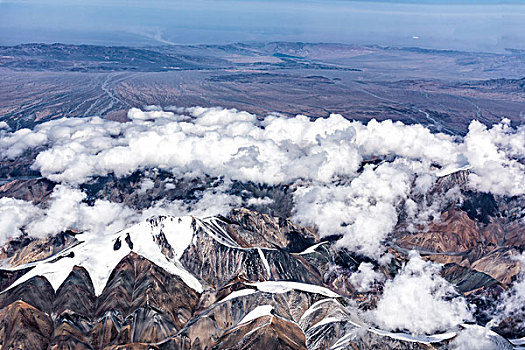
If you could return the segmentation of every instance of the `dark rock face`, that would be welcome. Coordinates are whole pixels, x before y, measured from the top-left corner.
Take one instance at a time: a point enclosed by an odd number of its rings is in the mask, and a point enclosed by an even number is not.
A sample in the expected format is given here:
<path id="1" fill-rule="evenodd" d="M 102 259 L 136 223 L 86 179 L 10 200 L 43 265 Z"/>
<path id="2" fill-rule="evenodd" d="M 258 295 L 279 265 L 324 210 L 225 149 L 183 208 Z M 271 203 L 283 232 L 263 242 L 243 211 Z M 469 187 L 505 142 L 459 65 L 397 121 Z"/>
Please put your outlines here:
<path id="1" fill-rule="evenodd" d="M 94 314 L 94 310 L 96 299 L 91 279 L 87 271 L 82 267 L 75 266 L 61 286 L 57 289 L 53 308 L 54 312 L 58 315 L 65 313 L 69 314 L 73 313 L 86 318 L 91 318 Z"/>
<path id="2" fill-rule="evenodd" d="M 321 275 L 303 259 L 292 255 L 284 251 L 253 248 L 232 247 L 223 245 L 205 235 L 197 234 L 196 243 L 191 246 L 183 257 L 181 261 L 186 268 L 200 279 L 215 287 L 220 287 L 237 276 L 242 276 L 251 281 L 276 280 L 288 280 L 316 284 L 321 282 Z M 265 260 L 269 266 L 265 266 Z"/>
<path id="3" fill-rule="evenodd" d="M 38 275 L 19 285 L 0 294 L 0 308 L 3 308 L 17 301 L 23 301 L 50 315 L 53 310 L 53 305 L 55 293 L 51 285 L 47 279 Z"/>
<path id="4" fill-rule="evenodd" d="M 260 214 L 256 212 L 242 208 L 232 210 L 227 219 L 231 224 L 226 226 L 231 237 L 239 244 L 244 247 L 276 248 L 285 250 L 292 253 L 298 253 L 313 245 L 318 241 L 317 236 L 314 230 L 310 228 L 299 227 L 293 224 L 290 220 L 279 217 L 272 217 L 266 214 Z"/>
<path id="5" fill-rule="evenodd" d="M 193 314 L 197 306 L 199 295 L 185 284 L 179 277 L 174 276 L 142 257 L 134 253 L 130 253 L 114 269 L 104 290 L 97 300 L 96 317 L 103 317 L 108 310 L 116 311 L 123 315 L 130 315 L 140 308 L 147 308 L 151 314 L 168 314 L 172 330 L 179 330 Z M 132 316 L 123 320 L 125 324 L 138 319 Z M 139 314 L 144 318 L 144 311 Z"/>
<path id="6" fill-rule="evenodd" d="M 75 267 L 56 292 L 44 277 L 35 277 L 19 285 L 0 294 L 0 315 L 5 314 L 4 322 L 0 327 L 0 345 L 6 348 L 10 344 L 21 344 L 22 349 L 45 349 L 49 343 L 52 349 L 100 349 L 121 344 L 142 343 L 147 344 L 161 342 L 176 334 L 194 314 L 200 295 L 188 287 L 177 276 L 173 276 L 144 258 L 134 253 L 129 253 L 115 268 L 102 294 L 96 298 L 90 276 L 83 267 Z M 37 339 L 21 340 L 24 336 L 39 337 Z"/>
<path id="7" fill-rule="evenodd" d="M 244 324 L 230 330 L 221 337 L 213 347 L 213 349 L 234 349 L 238 350 L 251 349 L 269 349 L 288 350 L 295 349 L 306 350 L 306 341 L 305 336 L 301 329 L 295 324 L 289 321 L 273 316 L 260 317 L 252 321 L 245 325 Z"/>
<path id="8" fill-rule="evenodd" d="M 53 321 L 48 314 L 38 309 L 23 301 L 16 301 L 0 310 L 0 343 L 3 349 L 16 349 L 39 350 L 48 348 L 53 332 Z"/>
<path id="9" fill-rule="evenodd" d="M 7 243 L 4 247 L 0 248 L 0 259 L 6 259 L 9 263 L 10 266 L 18 266 L 35 261 L 41 260 L 54 255 L 62 251 L 66 248 L 72 246 L 78 242 L 75 238 L 73 232 L 64 232 L 55 236 L 44 239 L 36 239 L 25 236 L 16 238 Z"/>
<path id="10" fill-rule="evenodd" d="M 18 180 L 14 180 L 0 186 L 0 196 L 5 197 L 10 197 L 23 200 L 30 201 L 34 203 L 39 203 L 48 200 L 51 193 L 56 184 L 44 178 L 34 178 L 36 179 Z"/>
<path id="11" fill-rule="evenodd" d="M 103 198 L 114 202 L 123 203 L 131 207 L 141 209 L 150 207 L 153 202 L 162 199 L 170 201 L 177 200 L 193 200 L 197 198 L 200 192 L 206 186 L 213 186 L 217 179 L 211 178 L 180 179 L 174 178 L 171 173 L 156 170 L 148 173 L 148 177 L 152 182 L 151 188 L 141 190 L 142 181 L 146 178 L 145 174 L 137 172 L 125 177 L 120 178 L 110 175 L 102 177 L 96 177 L 87 183 L 82 185 L 82 189 L 88 194 L 87 201 L 92 202 L 98 199 Z"/>
<path id="12" fill-rule="evenodd" d="M 284 281 L 299 282 L 305 285 L 323 285 L 321 272 L 303 256 L 291 252 L 317 240 L 313 232 L 293 225 L 290 221 L 267 216 L 244 210 L 237 210 L 227 219 L 194 222 L 190 225 L 194 231 L 192 241 L 180 259 L 181 266 L 198 278 L 206 289 L 200 293 L 187 286 L 180 277 L 169 273 L 146 258 L 133 252 L 127 255 L 114 267 L 102 292 L 97 297 L 89 272 L 83 267 L 76 265 L 55 292 L 45 277 L 36 276 L 0 294 L 0 308 L 6 312 L 16 306 L 20 299 L 52 323 L 40 344 L 45 341 L 51 349 L 216 349 L 237 348 L 242 349 L 266 347 L 284 349 L 306 349 L 306 339 L 303 330 L 297 325 L 303 313 L 313 304 L 326 296 L 313 292 L 285 289 L 281 292 L 263 292 L 251 283 L 262 281 Z M 174 251 L 161 229 L 153 238 L 167 259 L 174 259 Z M 260 305 L 271 305 L 274 313 L 239 325 L 245 316 Z M 116 251 L 123 246 L 130 248 L 140 243 L 123 234 Z M 34 331 L 35 323 L 18 324 L 22 333 L 27 326 L 27 334 Z M 148 221 L 152 227 L 162 227 L 164 218 L 160 217 Z M 16 340 L 9 332 L 1 341 L 2 346 Z M 9 277 L 7 270 L 4 276 L 12 282 L 17 276 Z M 45 250 L 46 244 L 40 244 L 35 250 Z M 261 325 L 257 332 L 250 332 Z M 238 297 L 229 297 L 240 292 Z"/>

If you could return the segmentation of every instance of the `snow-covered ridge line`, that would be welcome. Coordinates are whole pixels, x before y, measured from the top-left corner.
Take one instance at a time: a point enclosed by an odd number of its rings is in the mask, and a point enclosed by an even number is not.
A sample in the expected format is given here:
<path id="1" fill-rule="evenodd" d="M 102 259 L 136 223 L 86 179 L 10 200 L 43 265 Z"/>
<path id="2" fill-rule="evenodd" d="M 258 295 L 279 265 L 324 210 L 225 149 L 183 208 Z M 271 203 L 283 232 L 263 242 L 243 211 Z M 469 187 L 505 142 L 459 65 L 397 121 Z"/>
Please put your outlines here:
<path id="1" fill-rule="evenodd" d="M 443 177 L 457 172 L 469 170 L 473 167 L 470 165 L 463 165 L 465 166 L 455 167 L 448 167 L 441 170 L 436 173 L 436 176 L 441 177 Z"/>
<path id="2" fill-rule="evenodd" d="M 455 332 L 450 332 L 438 334 L 430 335 L 413 335 L 405 333 L 399 333 L 386 331 L 371 327 L 369 327 L 368 330 L 374 333 L 382 336 L 386 336 L 395 339 L 405 341 L 421 343 L 426 344 L 437 343 L 441 342 L 445 340 L 451 339 L 458 334 Z"/>
<path id="3" fill-rule="evenodd" d="M 326 288 L 321 286 L 304 283 L 288 281 L 265 281 L 261 282 L 246 283 L 246 285 L 255 287 L 255 289 L 249 288 L 237 290 L 232 292 L 220 301 L 219 299 L 219 303 L 223 303 L 238 298 L 253 294 L 258 292 L 276 294 L 280 294 L 289 292 L 293 290 L 322 295 L 332 299 L 323 299 L 310 307 L 306 312 L 312 308 L 315 305 L 341 297 L 340 295 Z"/>
<path id="4" fill-rule="evenodd" d="M 413 342 L 425 344 L 437 343 L 454 338 L 458 334 L 455 332 L 449 332 L 430 335 L 416 335 L 405 333 L 387 331 L 373 327 L 363 322 L 356 319 L 352 320 L 349 315 L 338 314 L 333 316 L 327 317 L 312 325 L 311 328 L 315 328 L 323 326 L 330 323 L 344 322 L 349 323 L 356 327 L 362 328 L 377 335 L 384 336 L 403 341 Z M 310 315 L 323 306 L 323 304 L 332 302 L 339 303 L 336 299 L 331 298 L 329 299 L 322 299 L 313 304 L 304 312 L 299 321 L 300 323 Z M 331 349 L 341 349 L 346 348 L 346 343 L 353 335 L 352 333 L 348 335 L 344 335 L 335 343 Z"/>
<path id="5" fill-rule="evenodd" d="M 202 229 L 210 236 L 218 242 L 223 245 L 227 246 L 231 248 L 240 249 L 245 249 L 240 246 L 236 241 L 232 239 L 228 233 L 221 227 L 219 223 L 221 220 L 216 217 L 210 217 L 203 219 L 196 219 L 197 226 Z"/>
<path id="6" fill-rule="evenodd" d="M 261 248 L 256 248 L 258 252 L 259 256 L 262 261 L 264 267 L 267 274 L 267 277 L 270 278 L 271 276 L 271 270 L 268 262 Z"/>
<path id="7" fill-rule="evenodd" d="M 310 284 L 288 281 L 264 281 L 262 282 L 247 283 L 247 285 L 255 287 L 256 289 L 249 288 L 237 290 L 232 292 L 217 302 L 222 303 L 238 298 L 253 294 L 258 292 L 276 294 L 280 294 L 289 292 L 293 290 L 322 295 L 332 299 L 323 299 L 317 303 L 320 303 L 332 300 L 342 296 L 324 287 Z M 310 307 L 306 312 L 311 309 Z"/>
<path id="8" fill-rule="evenodd" d="M 304 312 L 299 321 L 300 322 L 305 318 L 315 311 L 323 304 L 328 302 L 332 302 L 336 300 L 337 299 L 330 298 L 328 299 L 323 299 L 318 301 L 313 304 Z"/>
<path id="9" fill-rule="evenodd" d="M 489 127 L 472 120 L 467 136 L 458 137 L 432 132 L 421 124 L 407 125 L 400 122 L 371 120 L 365 124 L 334 113 L 326 118 L 312 119 L 302 115 L 291 118 L 273 114 L 258 116 L 245 112 L 220 108 L 182 108 L 166 111 L 152 107 L 145 111 L 129 109 L 127 122 L 123 123 L 97 118 L 66 118 L 39 124 L 32 130 L 25 129 L 12 132 L 0 130 L 0 158 L 15 159 L 29 149 L 40 149 L 32 167 L 48 179 L 64 185 L 79 185 L 97 176 L 112 174 L 119 178 L 146 169 L 160 169 L 181 178 L 214 177 L 224 179 L 224 186 L 219 189 L 205 189 L 203 198 L 216 197 L 205 204 L 208 208 L 217 202 L 222 204 L 205 215 L 215 215 L 221 210 L 244 204 L 244 199 L 229 192 L 227 187 L 234 181 L 286 186 L 293 185 L 293 219 L 300 224 L 316 226 L 321 236 L 343 235 L 337 244 L 377 260 L 384 252 L 382 244 L 394 227 L 399 216 L 397 204 L 408 199 L 413 187 L 422 194 L 438 176 L 469 167 L 468 186 L 475 190 L 502 195 L 521 195 L 525 193 L 525 165 L 518 161 L 525 156 L 525 126 L 513 127 L 507 119 Z M 14 227 L 8 234 L 20 231 L 20 222 L 31 222 L 31 216 L 16 211 L 21 203 L 5 206 L 11 213 L 10 225 Z M 225 245 L 239 246 L 233 241 L 218 235 Z M 411 211 L 418 221 L 420 213 L 415 206 Z M 365 161 L 376 158 L 386 160 L 378 164 Z M 183 208 L 180 212 L 188 213 L 190 206 Z M 31 235 L 38 235 L 42 230 L 37 230 Z"/>
<path id="10" fill-rule="evenodd" d="M 457 336 L 457 332 L 450 332 L 428 335 L 416 335 L 405 333 L 385 331 L 368 325 L 362 322 L 352 320 L 339 314 L 339 316 L 330 316 L 322 319 L 318 322 L 312 325 L 311 328 L 315 328 L 323 326 L 330 323 L 345 322 L 352 324 L 353 326 L 365 329 L 370 332 L 383 336 L 398 340 L 423 344 L 441 343 L 446 340 L 449 340 Z M 241 325 L 252 321 L 260 317 L 272 315 L 273 305 L 261 305 L 248 312 L 237 325 Z M 320 300 L 313 304 L 304 312 L 299 321 L 299 323 L 306 318 L 323 304 L 329 302 L 333 302 L 337 300 L 331 298 Z M 255 291 L 248 289 L 233 292 L 220 302 L 222 302 L 247 295 L 253 294 Z M 342 336 L 333 346 L 331 349 L 344 349 L 347 341 L 353 334 Z M 285 284 L 281 281 L 276 283 L 279 284 Z"/>
<path id="11" fill-rule="evenodd" d="M 35 276 L 42 276 L 48 279 L 54 289 L 57 290 L 67 277 L 75 265 L 84 267 L 88 272 L 92 280 L 96 295 L 100 295 L 108 280 L 111 272 L 122 259 L 132 251 L 151 261 L 168 272 L 178 276 L 190 287 L 198 292 L 202 292 L 203 288 L 198 279 L 186 270 L 179 261 L 180 257 L 191 243 L 195 234 L 196 218 L 190 216 L 182 217 L 156 216 L 113 234 L 101 235 L 91 235 L 87 233 L 79 235 L 82 241 L 47 259 L 15 267 L 9 270 L 18 270 L 30 267 L 34 267 L 6 289 L 10 289 L 26 281 Z M 174 257 L 172 259 L 162 253 L 161 238 L 165 239 Z"/>
<path id="12" fill-rule="evenodd" d="M 63 283 L 75 265 L 84 267 L 88 272 L 93 282 L 96 295 L 100 295 L 108 280 L 110 273 L 127 254 L 133 252 L 151 261 L 168 272 L 178 276 L 189 286 L 198 292 L 202 292 L 203 288 L 198 279 L 185 269 L 179 261 L 186 249 L 195 242 L 195 237 L 202 233 L 207 235 L 220 244 L 234 249 L 249 250 L 256 250 L 269 278 L 271 274 L 271 270 L 262 248 L 244 248 L 239 246 L 220 225 L 220 218 L 210 217 L 201 219 L 191 216 L 180 217 L 166 216 L 153 216 L 137 224 L 113 234 L 101 235 L 95 235 L 88 233 L 78 234 L 80 242 L 46 259 L 14 267 L 6 267 L 2 270 L 16 271 L 28 268 L 33 268 L 5 290 L 10 289 L 26 281 L 35 276 L 42 276 L 47 278 L 55 290 Z M 169 249 L 171 258 L 162 253 L 162 248 Z"/>
<path id="13" fill-rule="evenodd" d="M 81 244 L 85 242 L 79 241 L 72 245 L 73 246 L 68 247 L 61 251 L 44 259 L 23 264 L 16 266 L 10 266 L 8 265 L 0 267 L 0 270 L 13 272 L 15 271 L 19 271 L 24 269 L 31 268 L 41 263 L 48 263 L 62 258 L 70 254 L 72 249 Z"/>

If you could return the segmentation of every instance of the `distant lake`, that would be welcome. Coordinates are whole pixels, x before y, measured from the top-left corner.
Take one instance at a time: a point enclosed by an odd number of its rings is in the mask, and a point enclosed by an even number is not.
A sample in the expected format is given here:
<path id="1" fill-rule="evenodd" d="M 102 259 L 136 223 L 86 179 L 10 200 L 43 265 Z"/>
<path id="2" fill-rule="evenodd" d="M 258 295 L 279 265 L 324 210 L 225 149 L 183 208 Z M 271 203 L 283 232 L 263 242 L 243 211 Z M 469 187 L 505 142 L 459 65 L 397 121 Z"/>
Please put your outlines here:
<path id="1" fill-rule="evenodd" d="M 121 0 L 69 1 L 56 0 L 10 1 L 0 1 L 0 44 L 9 45 L 27 42 L 55 42 L 115 45 L 203 44 L 248 41 L 285 41 L 330 42 L 408 46 L 476 51 L 502 51 L 506 48 L 525 49 L 525 1 L 498 2 L 494 1 L 366 1 L 334 0 L 290 1 L 264 0 L 259 1 L 243 0 L 204 0 L 182 1 L 178 0 L 128 1 Z"/>

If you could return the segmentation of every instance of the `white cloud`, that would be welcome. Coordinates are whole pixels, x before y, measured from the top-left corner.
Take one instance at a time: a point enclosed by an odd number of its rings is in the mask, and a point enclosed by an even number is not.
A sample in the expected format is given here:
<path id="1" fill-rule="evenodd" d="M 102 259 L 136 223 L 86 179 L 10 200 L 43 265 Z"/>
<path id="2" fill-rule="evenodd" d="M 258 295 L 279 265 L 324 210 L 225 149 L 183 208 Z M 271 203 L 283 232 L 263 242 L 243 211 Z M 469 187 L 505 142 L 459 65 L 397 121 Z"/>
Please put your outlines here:
<path id="1" fill-rule="evenodd" d="M 384 249 L 382 242 L 392 230 L 396 224 L 398 215 L 396 207 L 409 193 L 412 178 L 411 173 L 404 162 L 395 161 L 391 163 L 385 163 L 378 166 L 366 166 L 361 174 L 348 183 L 340 185 L 326 184 L 308 184 L 299 187 L 294 194 L 295 208 L 294 218 L 302 224 L 315 224 L 319 229 L 321 235 L 340 234 L 344 235 L 342 239 L 338 241 L 338 245 L 346 247 L 353 251 L 372 257 L 379 258 Z"/>
<path id="2" fill-rule="evenodd" d="M 207 175 L 225 180 L 252 181 L 256 183 L 293 185 L 295 206 L 294 215 L 298 222 L 316 225 L 322 235 L 343 234 L 339 245 L 369 256 L 378 258 L 384 251 L 382 244 L 396 224 L 400 209 L 403 202 L 414 225 L 423 222 L 438 213 L 441 203 L 411 202 L 410 193 L 424 194 L 436 180 L 438 173 L 469 166 L 471 170 L 470 184 L 479 190 L 511 195 L 525 193 L 525 166 L 516 160 L 525 156 L 525 126 L 513 130 L 505 120 L 489 129 L 476 122 L 472 122 L 468 135 L 463 139 L 432 132 L 420 125 L 405 125 L 399 122 L 373 120 L 366 124 L 351 122 L 339 115 L 312 120 L 302 115 L 292 118 L 276 115 L 259 118 L 250 113 L 219 108 L 172 108 L 169 112 L 150 105 L 145 111 L 131 109 L 128 114 L 129 122 L 120 123 L 99 118 L 61 119 L 39 124 L 33 131 L 25 129 L 12 133 L 0 130 L 0 158 L 16 158 L 28 149 L 43 148 L 32 166 L 50 180 L 73 186 L 83 183 L 92 177 L 110 174 L 124 176 L 141 169 L 156 168 L 171 172 L 178 177 L 196 177 Z M 369 165 L 358 173 L 362 160 L 377 156 L 387 160 L 378 166 Z M 222 210 L 239 201 L 225 194 L 213 208 Z M 194 210 L 182 203 L 156 204 L 157 208 L 171 208 L 178 211 Z M 144 191 L 152 184 L 145 181 Z M 63 220 L 56 227 L 65 225 Z M 217 198 L 223 194 L 214 193 Z"/>
<path id="3" fill-rule="evenodd" d="M 287 117 L 273 114 L 261 119 L 250 113 L 218 108 L 173 108 L 168 112 L 152 106 L 143 111 L 132 108 L 128 114 L 129 122 L 121 123 L 98 118 L 60 119 L 40 124 L 33 130 L 23 129 L 11 133 L 0 125 L 0 159 L 15 159 L 31 148 L 40 150 L 32 167 L 45 177 L 58 183 L 45 209 L 24 201 L 0 198 L 0 243 L 23 232 L 38 238 L 71 229 L 87 232 L 97 235 L 115 232 L 154 214 L 209 216 L 226 213 L 232 208 L 244 205 L 267 205 L 273 201 L 269 198 L 248 198 L 245 202 L 238 196 L 227 194 L 233 181 L 290 185 L 294 202 L 293 216 L 297 222 L 316 226 L 321 236 L 340 234 L 339 246 L 376 259 L 381 263 L 387 260 L 384 243 L 396 225 L 401 209 L 408 215 L 409 231 L 433 217 L 437 220 L 444 205 L 459 198 L 457 187 L 428 204 L 425 196 L 440 174 L 466 167 L 470 168 L 470 184 L 474 189 L 505 195 L 525 195 L 525 165 L 518 160 L 525 158 L 525 127 L 511 128 L 507 120 L 490 128 L 473 121 L 465 138 L 432 133 L 423 126 L 372 120 L 367 124 L 349 121 L 339 115 L 312 120 L 305 116 Z M 384 292 L 375 309 L 367 314 L 380 326 L 392 330 L 406 329 L 417 334 L 435 332 L 453 327 L 472 317 L 468 305 L 439 274 L 440 267 L 412 254 L 409 261 L 394 279 L 385 283 Z M 196 200 L 159 201 L 142 211 L 100 199 L 89 205 L 84 201 L 87 195 L 76 187 L 92 177 L 113 174 L 123 176 L 148 168 L 163 169 L 178 177 L 194 178 L 206 175 L 219 178 L 222 185 L 203 190 Z M 521 279 L 503 297 L 498 316 L 516 315 L 525 302 L 525 283 Z M 385 279 L 371 264 L 362 263 L 349 280 L 360 291 L 367 291 L 374 282 Z M 464 349 L 474 331 L 466 330 L 455 339 L 457 349 Z M 151 189 L 155 183 L 146 176 L 137 194 L 142 194 Z M 368 164 L 361 169 L 362 161 L 376 158 L 380 164 Z M 175 184 L 167 183 L 165 188 L 174 188 Z"/>
<path id="4" fill-rule="evenodd" d="M 11 198 L 3 197 L 5 198 L 0 198 L 0 244 L 2 244 L 11 238 L 17 237 L 21 235 L 23 226 L 32 219 L 41 215 L 40 209 L 33 205 L 32 203 Z"/>
<path id="5" fill-rule="evenodd" d="M 140 216 L 144 219 L 154 215 L 166 215 L 179 216 L 192 215 L 198 217 L 206 217 L 218 215 L 225 215 L 232 209 L 243 205 L 242 199 L 237 196 L 224 193 L 224 188 L 216 188 L 212 189 L 206 190 L 198 201 L 189 203 L 181 200 L 169 201 L 170 202 L 162 200 L 153 204 L 150 208 L 145 209 Z"/>
<path id="6" fill-rule="evenodd" d="M 250 198 L 246 201 L 247 205 L 252 206 L 266 206 L 271 204 L 274 203 L 274 200 L 268 197 L 258 198 L 253 197 L 251 198 Z"/>
<path id="7" fill-rule="evenodd" d="M 458 296 L 452 285 L 439 275 L 440 266 L 423 260 L 413 251 L 410 255 L 410 259 L 394 279 L 385 283 L 383 294 L 377 304 L 377 308 L 371 311 L 370 315 L 374 321 L 382 327 L 392 330 L 407 330 L 415 334 L 428 334 L 452 328 L 472 318 L 469 308 L 464 298 Z"/>
<path id="8" fill-rule="evenodd" d="M 292 118 L 274 115 L 258 120 L 255 115 L 228 109 L 196 107 L 165 112 L 154 107 L 146 111 L 131 109 L 128 114 L 130 122 L 122 123 L 94 118 L 66 118 L 39 124 L 33 131 L 24 129 L 11 133 L 3 131 L 0 140 L 0 150 L 3 158 L 15 158 L 28 149 L 43 146 L 50 148 L 39 154 L 34 166 L 45 176 L 56 181 L 81 184 L 89 177 L 113 172 L 121 176 L 146 167 L 156 167 L 180 173 L 194 172 L 227 177 L 239 180 L 274 184 L 293 181 L 299 178 L 329 183 L 334 177 L 355 175 L 363 157 L 388 156 L 420 161 L 426 164 L 438 164 L 446 169 L 471 165 L 473 174 L 471 181 L 476 188 L 503 194 L 523 193 L 525 189 L 510 184 L 521 184 L 524 178 L 524 165 L 515 160 L 525 155 L 525 127 L 512 129 L 505 120 L 489 129 L 475 121 L 471 123 L 470 130 L 464 140 L 439 133 L 434 134 L 421 125 L 405 125 L 399 122 L 371 120 L 367 125 L 357 122 L 351 122 L 338 115 L 312 120 L 302 115 Z M 432 176 L 419 178 L 418 187 L 429 186 Z M 495 177 L 505 179 L 504 184 L 496 184 Z"/>
<path id="9" fill-rule="evenodd" d="M 518 280 L 513 283 L 512 287 L 508 289 L 505 293 L 503 293 L 498 302 L 495 315 L 489 324 L 494 326 L 504 319 L 510 317 L 514 318 L 518 320 L 523 320 L 525 313 L 525 253 L 523 253 L 515 259 L 521 263 L 522 268 Z M 523 325 L 525 328 L 525 321 Z"/>
<path id="10" fill-rule="evenodd" d="M 83 202 L 86 195 L 80 190 L 63 185 L 57 185 L 51 196 L 52 199 L 48 208 L 42 211 L 39 217 L 33 219 L 26 223 L 25 228 L 28 234 L 35 237 L 44 237 L 68 230 L 68 229 L 99 234 L 112 233 L 120 230 L 126 227 L 135 220 L 136 213 L 131 209 L 119 203 L 113 203 L 106 200 L 99 200 L 95 201 L 94 205 L 90 206 Z"/>
<path id="11" fill-rule="evenodd" d="M 23 231 L 32 237 L 41 238 L 68 230 L 75 230 L 85 232 L 91 232 L 95 234 L 113 233 L 126 227 L 135 220 L 136 212 L 120 204 L 98 199 L 92 207 L 82 202 L 86 195 L 79 190 L 63 185 L 57 185 L 51 196 L 51 200 L 47 208 L 41 208 L 32 204 L 31 202 L 9 198 L 0 198 L 0 226 L 2 230 L 0 234 L 0 244 L 4 243 L 9 239 L 21 235 Z"/>
<path id="12" fill-rule="evenodd" d="M 462 163 L 461 144 L 456 142 L 455 138 L 451 136 L 439 133 L 433 134 L 430 130 L 419 124 L 411 125 L 405 125 L 400 122 L 393 122 L 390 120 L 380 122 L 372 120 L 365 125 L 359 122 L 352 123 L 356 130 L 356 142 L 360 149 L 362 155 L 394 155 L 414 159 L 424 159 L 431 160 L 441 165 L 446 165 Z"/>
<path id="13" fill-rule="evenodd" d="M 412 197 L 407 199 L 404 204 L 402 211 L 406 214 L 407 218 L 405 220 L 407 224 L 406 231 L 411 232 L 416 232 L 428 228 L 428 224 L 431 222 L 439 222 L 441 219 L 441 214 L 445 208 L 449 207 L 452 204 L 459 204 L 463 199 L 460 190 L 456 185 L 443 194 L 435 195 L 430 197 L 430 202 L 427 196 L 419 196 L 419 198 Z M 419 191 L 417 188 L 417 178 L 416 183 L 411 195 L 417 195 Z M 420 194 L 427 193 L 426 192 L 420 192 Z"/>
<path id="14" fill-rule="evenodd" d="M 359 292 L 366 292 L 370 290 L 372 286 L 375 282 L 380 282 L 384 280 L 384 276 L 380 273 L 374 270 L 373 264 L 364 262 L 359 265 L 358 270 L 350 276 L 350 281 Z"/>
<path id="15" fill-rule="evenodd" d="M 139 194 L 143 194 L 147 192 L 149 190 L 154 188 L 154 184 L 153 180 L 149 179 L 150 178 L 145 178 L 141 183 L 138 192 Z"/>
<path id="16" fill-rule="evenodd" d="M 512 129 L 508 120 L 504 120 L 501 124 L 496 125 L 490 129 L 475 120 L 470 124 L 468 133 L 464 140 L 466 149 L 465 155 L 469 163 L 472 167 L 472 173 L 470 176 L 470 182 L 473 187 L 482 191 L 497 194 L 519 195 L 525 193 L 525 165 L 517 160 L 525 157 L 525 125 L 516 130 Z"/>
<path id="17" fill-rule="evenodd" d="M 26 201 L 9 198 L 0 198 L 0 244 L 4 244 L 8 239 L 19 236 L 24 232 L 32 237 L 41 238 L 69 230 L 73 230 L 98 235 L 115 233 L 153 215 L 169 215 L 178 216 L 193 215 L 199 217 L 204 217 L 221 214 L 225 215 L 234 207 L 242 206 L 242 198 L 223 193 L 223 189 L 211 189 L 204 192 L 199 200 L 193 202 L 175 201 L 170 202 L 162 201 L 156 202 L 150 207 L 142 211 L 130 208 L 122 204 L 100 199 L 95 201 L 93 205 L 89 205 L 83 201 L 86 197 L 85 193 L 78 189 L 65 185 L 57 185 L 53 191 L 50 202 L 46 208 L 41 208 Z"/>
<path id="18" fill-rule="evenodd" d="M 121 124 L 96 118 L 66 120 L 62 123 L 54 122 L 45 123 L 22 137 L 9 136 L 3 141 L 4 157 L 15 157 L 31 146 L 25 141 L 30 136 L 38 141 L 31 143 L 37 145 L 48 145 L 52 147 L 37 156 L 34 166 L 45 176 L 55 181 L 77 184 L 84 182 L 91 176 L 113 172 L 120 177 L 141 168 L 156 167 L 182 174 L 189 173 L 228 177 L 234 179 L 274 184 L 292 181 L 300 177 L 329 182 L 333 176 L 344 174 L 354 174 L 361 162 L 356 147 L 350 143 L 353 136 L 353 129 L 349 122 L 340 116 L 336 116 L 311 122 L 305 117 L 288 118 L 269 116 L 260 125 L 252 114 L 232 110 L 193 108 L 188 110 L 192 119 L 169 112 L 129 110 L 130 122 Z"/>

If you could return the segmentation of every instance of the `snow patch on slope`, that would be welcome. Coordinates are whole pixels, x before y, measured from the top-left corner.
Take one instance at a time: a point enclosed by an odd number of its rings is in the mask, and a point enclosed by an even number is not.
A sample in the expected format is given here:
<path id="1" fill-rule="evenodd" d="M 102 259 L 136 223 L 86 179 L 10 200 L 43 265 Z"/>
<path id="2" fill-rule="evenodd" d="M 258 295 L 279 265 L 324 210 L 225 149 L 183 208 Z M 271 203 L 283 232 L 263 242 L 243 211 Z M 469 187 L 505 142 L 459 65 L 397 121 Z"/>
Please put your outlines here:
<path id="1" fill-rule="evenodd" d="M 271 316 L 272 314 L 273 306 L 271 305 L 261 305 L 259 306 L 258 306 L 247 314 L 241 320 L 238 324 L 243 324 L 248 323 L 260 317 L 267 316 Z"/>
<path id="2" fill-rule="evenodd" d="M 223 299 L 219 301 L 222 303 L 241 297 L 246 296 L 253 294 L 257 292 L 257 290 L 253 289 L 240 289 L 242 290 L 238 290 L 231 293 Z"/>
<path id="3" fill-rule="evenodd" d="M 270 277 L 271 275 L 271 270 L 268 262 L 265 256 L 263 250 L 262 252 L 261 248 L 256 248 L 263 264 L 267 273 L 267 276 Z"/>
<path id="4" fill-rule="evenodd" d="M 285 281 L 264 281 L 262 282 L 248 283 L 248 285 L 254 286 L 260 291 L 268 293 L 272 293 L 277 294 L 286 293 L 293 290 L 297 290 L 311 293 L 320 294 L 329 297 L 336 298 L 340 295 L 332 291 L 327 288 L 315 285 L 297 282 Z"/>

